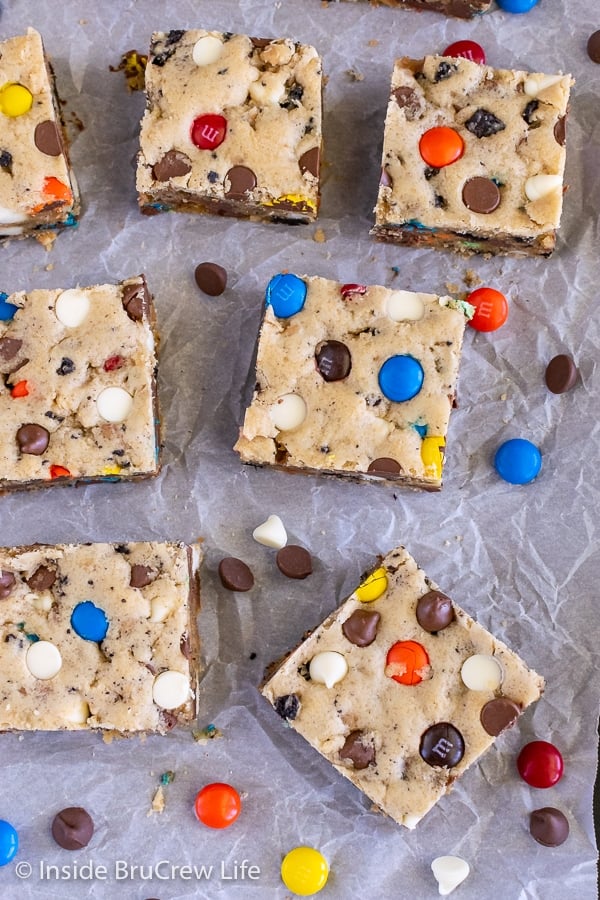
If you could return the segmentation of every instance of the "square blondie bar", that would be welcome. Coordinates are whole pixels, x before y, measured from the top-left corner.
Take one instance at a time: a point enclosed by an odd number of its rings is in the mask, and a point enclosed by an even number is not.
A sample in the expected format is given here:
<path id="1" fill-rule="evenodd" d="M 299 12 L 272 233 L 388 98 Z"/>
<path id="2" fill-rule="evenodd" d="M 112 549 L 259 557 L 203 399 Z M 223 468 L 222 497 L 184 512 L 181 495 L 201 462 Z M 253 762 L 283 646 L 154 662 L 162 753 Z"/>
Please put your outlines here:
<path id="1" fill-rule="evenodd" d="M 321 63 L 315 48 L 286 39 L 273 40 L 204 30 L 177 31 L 153 34 L 146 74 L 147 109 L 142 121 L 137 173 L 137 187 L 141 211 L 150 214 L 164 210 L 213 213 L 295 223 L 308 223 L 316 218 L 319 202 L 319 179 L 322 133 L 321 93 L 322 89 Z"/>
<path id="2" fill-rule="evenodd" d="M 467 254 L 478 252 L 549 256 L 554 249 L 562 211 L 565 161 L 565 126 L 571 82 L 570 76 L 496 69 L 461 58 L 430 56 L 417 60 L 404 58 L 396 62 L 385 124 L 381 179 L 372 234 L 382 240 L 408 245 L 447 248 Z"/>
<path id="3" fill-rule="evenodd" d="M 390 552 L 352 594 L 289 655 L 269 668 L 261 692 L 284 720 L 396 822 L 411 829 L 493 743 L 543 691 L 544 680 L 524 664 L 518 656 L 469 617 L 428 578 L 402 546 Z"/>

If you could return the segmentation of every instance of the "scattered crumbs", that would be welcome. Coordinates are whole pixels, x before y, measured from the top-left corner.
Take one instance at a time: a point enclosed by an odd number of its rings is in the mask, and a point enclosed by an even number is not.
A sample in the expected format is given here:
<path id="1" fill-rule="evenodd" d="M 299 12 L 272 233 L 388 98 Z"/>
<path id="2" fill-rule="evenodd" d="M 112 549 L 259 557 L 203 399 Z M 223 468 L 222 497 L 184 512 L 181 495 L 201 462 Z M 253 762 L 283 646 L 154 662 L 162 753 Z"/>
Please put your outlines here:
<path id="1" fill-rule="evenodd" d="M 173 782 L 175 778 L 175 772 L 169 770 L 165 772 L 160 776 L 160 784 L 164 786 Z"/>
<path id="2" fill-rule="evenodd" d="M 148 59 L 147 55 L 139 53 L 136 49 L 132 49 L 123 54 L 117 67 L 109 66 L 109 70 L 112 72 L 124 71 L 127 87 L 130 92 L 139 91 L 143 91 L 145 86 L 144 82 L 145 70 Z"/>
<path id="3" fill-rule="evenodd" d="M 455 539 L 457 542 L 461 542 L 464 540 L 464 536 L 462 535 L 457 535 L 456 534 Z"/>
<path id="4" fill-rule="evenodd" d="M 447 282 L 445 286 L 448 293 L 453 294 L 457 294 L 460 289 L 458 284 Z"/>
<path id="5" fill-rule="evenodd" d="M 380 41 L 376 39 L 372 39 L 368 41 L 368 46 L 373 47 L 375 47 L 379 45 Z"/>
<path id="6" fill-rule="evenodd" d="M 149 817 L 155 813 L 163 813 L 165 806 L 165 800 L 162 785 L 159 785 L 152 799 L 151 803 L 151 807 L 146 815 Z"/>
<path id="7" fill-rule="evenodd" d="M 364 80 L 364 75 L 360 71 L 353 67 L 346 70 L 346 73 L 352 81 L 356 82 L 360 82 Z"/>
<path id="8" fill-rule="evenodd" d="M 78 24 L 82 26 L 88 24 L 88 20 L 84 19 L 79 19 Z"/>
<path id="9" fill-rule="evenodd" d="M 323 87 L 324 87 L 328 84 L 329 78 L 329 76 L 325 74 L 322 75 L 322 79 Z"/>
<path id="10" fill-rule="evenodd" d="M 325 233 L 322 228 L 318 227 L 313 235 L 313 241 L 320 243 L 325 243 L 326 239 Z"/>
<path id="11" fill-rule="evenodd" d="M 65 120 L 67 125 L 73 127 L 77 133 L 81 133 L 86 128 L 81 118 L 73 111 L 69 111 L 67 116 L 65 116 Z"/>
<path id="12" fill-rule="evenodd" d="M 472 269 L 468 269 L 465 273 L 463 280 L 467 287 L 471 288 L 483 284 L 482 280 L 476 272 Z"/>
<path id="13" fill-rule="evenodd" d="M 447 539 L 443 541 L 444 546 L 450 546 L 451 543 L 450 540 Z"/>
<path id="14" fill-rule="evenodd" d="M 52 271 L 54 268 L 54 263 L 49 263 L 44 267 L 45 269 L 45 271 Z"/>
<path id="15" fill-rule="evenodd" d="M 208 741 L 223 737 L 223 733 L 214 724 L 210 724 L 201 730 L 192 730 L 192 736 L 195 742 L 204 745 L 208 743 Z"/>
<path id="16" fill-rule="evenodd" d="M 507 397 L 507 393 L 505 392 L 500 395 L 500 400 L 502 401 L 506 401 Z"/>
<path id="17" fill-rule="evenodd" d="M 398 266 L 392 266 L 391 268 L 393 273 L 392 278 L 394 278 L 398 276 L 400 272 L 400 267 Z"/>

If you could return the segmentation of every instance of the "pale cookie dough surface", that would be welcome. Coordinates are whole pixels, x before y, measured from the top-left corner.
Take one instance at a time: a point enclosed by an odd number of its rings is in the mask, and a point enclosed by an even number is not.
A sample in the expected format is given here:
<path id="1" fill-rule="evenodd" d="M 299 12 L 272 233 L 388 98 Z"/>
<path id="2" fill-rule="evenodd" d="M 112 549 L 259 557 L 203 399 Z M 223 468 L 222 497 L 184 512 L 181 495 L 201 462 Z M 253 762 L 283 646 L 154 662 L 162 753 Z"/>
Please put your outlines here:
<path id="1" fill-rule="evenodd" d="M 266 307 L 259 339 L 256 369 L 256 388 L 235 448 L 244 462 L 276 465 L 282 468 L 364 477 L 390 478 L 408 484 L 435 489 L 441 486 L 445 439 L 457 385 L 462 339 L 470 307 L 448 297 L 391 290 L 381 286 L 358 286 L 365 290 L 342 296 L 342 284 L 318 277 L 302 276 L 307 292 L 303 309 L 288 319 L 276 317 L 271 304 Z M 418 360 L 424 371 L 423 387 L 412 399 L 400 402 L 388 400 L 379 386 L 378 373 L 386 360 L 397 355 L 408 355 Z M 345 379 L 327 382 L 318 371 L 315 354 L 324 342 L 333 340 L 344 344 L 351 357 L 351 370 Z M 306 418 L 298 427 L 283 431 L 272 421 L 282 397 L 291 394 L 299 395 L 306 405 Z M 369 467 L 381 458 L 394 461 L 396 471 L 374 473 Z M 396 321 L 388 313 L 404 307 L 409 315 L 421 310 L 422 318 Z"/>
<path id="2" fill-rule="evenodd" d="M 78 191 L 68 162 L 66 145 L 51 72 L 45 58 L 41 37 L 38 32 L 30 28 L 26 35 L 15 37 L 0 43 L 0 238 L 30 234 L 42 235 L 49 229 L 75 224 L 79 209 Z M 31 109 L 18 115 L 5 115 L 6 94 L 2 90 L 8 85 L 21 85 L 33 95 Z"/>
<path id="3" fill-rule="evenodd" d="M 148 211 L 168 208 L 231 213 L 235 215 L 290 216 L 309 221 L 316 216 L 319 199 L 319 160 L 321 145 L 321 63 L 315 48 L 286 39 L 265 41 L 246 36 L 196 30 L 154 33 L 146 73 L 147 110 L 142 121 L 137 176 L 137 187 L 142 208 Z M 219 116 L 226 121 L 226 132 L 220 144 L 200 149 L 192 139 L 192 129 L 196 119 L 205 115 Z M 214 128 L 209 121 L 204 133 L 210 137 Z"/>
<path id="4" fill-rule="evenodd" d="M 455 620 L 434 635 L 423 629 L 416 619 L 418 599 L 436 588 L 403 547 L 390 552 L 381 562 L 388 588 L 373 602 L 361 602 L 356 591 L 286 659 L 263 686 L 261 691 L 293 728 L 394 820 L 412 829 L 461 774 L 495 742 L 482 726 L 480 714 L 485 703 L 504 696 L 523 709 L 539 698 L 544 686 L 543 679 L 527 667 L 516 655 L 454 604 Z M 461 732 L 465 747 L 463 758 L 453 767 L 429 765 L 419 754 L 422 734 L 436 723 L 449 723 Z M 398 641 L 415 641 L 425 649 L 430 661 L 419 684 L 399 684 L 385 673 L 388 650 Z M 459 675 L 464 661 L 475 654 L 493 655 L 505 675 L 498 690 L 468 690 Z M 330 689 L 307 674 L 314 655 L 329 651 L 343 655 L 348 668 L 347 674 Z M 341 627 L 357 609 L 381 615 L 374 640 L 369 646 L 357 646 L 345 637 Z M 339 756 L 349 734 L 361 731 L 362 742 L 375 756 L 365 768 L 355 769 L 353 761 Z"/>
<path id="5" fill-rule="evenodd" d="M 158 473 L 158 420 L 155 377 L 156 364 L 153 304 L 142 275 L 115 285 L 108 284 L 69 290 L 36 290 L 11 294 L 4 303 L 16 309 L 11 319 L 0 321 L 0 417 L 3 425 L 0 434 L 0 490 L 12 489 L 83 480 L 115 480 L 147 477 Z M 42 453 L 24 452 L 20 432 L 23 426 L 33 426 L 39 450 L 47 443 Z M 114 412 L 120 418 L 118 409 L 113 409 L 114 392 L 105 393 L 107 388 L 118 389 L 116 395 L 132 407 L 119 422 L 105 419 Z M 80 324 L 69 326 L 58 318 L 70 314 L 70 297 L 76 311 L 87 308 L 87 314 Z"/>
<path id="6" fill-rule="evenodd" d="M 491 5 L 491 0 L 371 0 L 371 5 L 377 6 L 402 7 L 442 12 L 450 16 L 464 19 L 468 19 L 487 11 Z"/>
<path id="7" fill-rule="evenodd" d="M 0 550 L 0 569 L 2 574 L 0 610 L 0 730 L 64 730 L 95 729 L 124 733 L 168 731 L 174 724 L 190 721 L 195 714 L 198 650 L 196 615 L 199 603 L 198 575 L 199 549 L 182 544 L 139 542 L 119 545 L 101 544 L 43 546 Z M 88 601 L 103 612 L 109 623 L 105 638 L 99 642 L 79 636 L 70 619 L 78 604 Z M 28 650 L 40 641 L 54 645 L 62 663 L 57 674 L 45 680 L 32 675 L 28 663 Z M 168 671 L 186 682 L 185 697 L 175 708 L 162 708 L 153 699 L 157 677 Z"/>
<path id="8" fill-rule="evenodd" d="M 481 250 L 548 254 L 553 250 L 562 210 L 565 151 L 564 128 L 572 77 L 496 69 L 466 60 L 431 56 L 421 60 L 402 59 L 396 62 L 386 120 L 382 162 L 382 174 L 373 233 L 385 239 L 417 243 L 452 245 L 463 251 Z M 441 126 L 453 128 L 465 142 L 462 158 L 439 169 L 425 163 L 418 146 L 425 131 Z M 499 189 L 499 205 L 491 212 L 475 211 L 463 202 L 464 184 L 474 177 L 487 179 Z M 536 199 L 529 199 L 531 185 L 527 180 L 544 175 L 555 176 L 555 181 L 541 188 L 549 191 Z M 477 238 L 489 241 L 477 247 Z"/>

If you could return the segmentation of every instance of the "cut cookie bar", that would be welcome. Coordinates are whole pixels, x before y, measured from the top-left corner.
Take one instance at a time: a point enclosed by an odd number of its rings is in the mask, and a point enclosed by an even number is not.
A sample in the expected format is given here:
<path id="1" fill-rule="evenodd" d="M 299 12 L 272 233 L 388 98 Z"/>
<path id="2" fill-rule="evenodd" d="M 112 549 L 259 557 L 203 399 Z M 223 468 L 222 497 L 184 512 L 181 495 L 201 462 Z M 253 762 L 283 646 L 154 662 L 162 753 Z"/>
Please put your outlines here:
<path id="1" fill-rule="evenodd" d="M 139 732 L 165 732 L 194 718 L 197 688 L 199 643 L 195 617 L 199 608 L 199 548 L 178 543 L 135 543 L 120 544 L 46 545 L 0 550 L 0 730 L 72 730 L 91 729 L 127 734 Z"/>
<path id="2" fill-rule="evenodd" d="M 273 465 L 281 469 L 385 480 L 435 490 L 441 487 L 445 445 L 450 413 L 455 397 L 464 327 L 473 307 L 448 297 L 356 284 L 342 284 L 321 278 L 286 274 L 273 277 L 267 288 L 266 307 L 258 344 L 255 391 L 235 447 L 244 463 Z"/>
<path id="3" fill-rule="evenodd" d="M 565 156 L 565 125 L 571 80 L 569 75 L 549 75 L 491 68 L 460 58 L 429 56 L 421 60 L 401 59 L 395 65 L 385 127 L 381 179 L 372 233 L 380 239 L 403 244 L 448 248 L 465 253 L 483 252 L 549 256 L 554 248 L 562 209 Z"/>
<path id="4" fill-rule="evenodd" d="M 480 626 L 433 584 L 402 547 L 390 552 L 350 597 L 282 661 L 275 664 L 261 690 L 277 712 L 336 768 L 397 822 L 412 829 L 453 783 L 541 693 L 545 682 L 509 649 Z"/>
<path id="5" fill-rule="evenodd" d="M 157 475 L 159 447 L 153 300 L 142 275 L 114 285 L 109 284 L 65 290 L 37 290 L 0 296 L 0 491 L 78 482 L 131 480 Z"/>
<path id="6" fill-rule="evenodd" d="M 147 110 L 142 121 L 136 185 L 142 212 L 150 214 L 163 210 L 215 213 L 297 223 L 311 222 L 317 215 L 319 200 L 319 168 L 321 149 L 321 63 L 315 48 L 286 39 L 274 40 L 200 30 L 154 33 L 146 73 Z"/>
<path id="7" fill-rule="evenodd" d="M 39 33 L 29 27 L 26 35 L 11 38 L 0 43 L 0 242 L 3 238 L 33 235 L 46 245 L 53 241 L 58 230 L 76 224 L 79 211 L 79 198 L 76 183 L 69 163 L 66 138 L 62 124 L 52 71 L 46 57 Z"/>
<path id="8" fill-rule="evenodd" d="M 371 5 L 380 5 L 392 7 L 403 7 L 440 12 L 447 15 L 464 19 L 468 19 L 485 12 L 490 8 L 492 0 L 370 0 Z"/>

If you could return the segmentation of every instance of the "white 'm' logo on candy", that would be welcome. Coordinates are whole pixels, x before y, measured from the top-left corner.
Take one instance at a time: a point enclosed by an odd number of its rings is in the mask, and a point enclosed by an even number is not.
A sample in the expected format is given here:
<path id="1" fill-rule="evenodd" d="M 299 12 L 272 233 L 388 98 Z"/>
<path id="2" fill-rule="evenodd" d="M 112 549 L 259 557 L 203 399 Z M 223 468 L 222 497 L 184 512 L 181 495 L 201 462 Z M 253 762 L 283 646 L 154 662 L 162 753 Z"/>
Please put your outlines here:
<path id="1" fill-rule="evenodd" d="M 484 301 L 479 304 L 477 311 L 478 316 L 486 318 L 489 318 L 493 310 L 493 304 L 488 301 Z"/>
<path id="2" fill-rule="evenodd" d="M 201 137 L 211 143 L 215 142 L 219 135 L 219 131 L 213 127 L 209 125 L 205 124 L 202 128 L 201 133 Z"/>
<path id="3" fill-rule="evenodd" d="M 432 749 L 431 753 L 437 755 L 444 759 L 453 748 L 453 744 L 449 740 L 445 738 L 441 738 L 435 745 Z"/>

